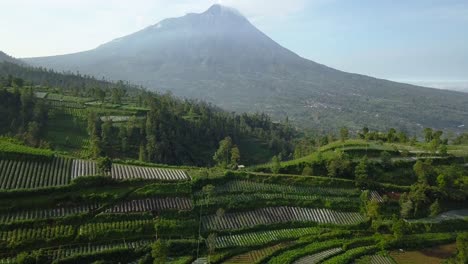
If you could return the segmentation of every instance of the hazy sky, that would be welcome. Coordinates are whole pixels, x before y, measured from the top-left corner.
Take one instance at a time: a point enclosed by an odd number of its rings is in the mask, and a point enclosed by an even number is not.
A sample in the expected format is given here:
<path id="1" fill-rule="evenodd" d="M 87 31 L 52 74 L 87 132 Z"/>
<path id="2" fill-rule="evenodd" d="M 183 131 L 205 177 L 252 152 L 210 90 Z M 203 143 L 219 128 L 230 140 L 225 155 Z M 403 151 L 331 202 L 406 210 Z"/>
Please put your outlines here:
<path id="1" fill-rule="evenodd" d="M 468 0 L 462 0 L 265 0 L 112 0 L 0 0 L 0 50 L 17 57 L 41 56 L 70 53 L 94 48 L 103 43 L 141 29 L 168 17 L 180 16 L 190 12 L 202 12 L 214 3 L 219 3 L 237 8 L 250 19 L 252 23 L 276 41 L 302 56 L 341 70 L 365 74 L 389 79 L 410 81 L 421 80 L 433 81 L 456 80 L 468 80 Z"/>

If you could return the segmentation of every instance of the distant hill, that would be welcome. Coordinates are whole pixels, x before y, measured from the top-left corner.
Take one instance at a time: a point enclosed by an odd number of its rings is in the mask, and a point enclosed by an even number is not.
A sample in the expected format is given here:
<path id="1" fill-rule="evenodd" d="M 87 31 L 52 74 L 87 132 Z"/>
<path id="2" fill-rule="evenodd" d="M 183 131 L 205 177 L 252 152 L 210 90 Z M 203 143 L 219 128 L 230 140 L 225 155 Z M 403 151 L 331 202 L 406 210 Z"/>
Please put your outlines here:
<path id="1" fill-rule="evenodd" d="M 0 52 L 0 63 L 3 62 L 7 62 L 19 64 L 24 64 L 22 65 L 26 64 L 24 62 L 13 57 L 1 51 Z"/>
<path id="2" fill-rule="evenodd" d="M 468 94 L 420 87 L 339 71 L 303 58 L 276 43 L 256 28 L 236 10 L 215 4 L 205 12 L 198 14 L 188 14 L 182 17 L 167 19 L 133 34 L 111 41 L 92 50 L 66 55 L 23 59 L 28 63 L 60 70 L 68 70 L 116 80 L 126 80 L 159 91 L 171 90 L 177 96 L 205 99 L 231 111 L 266 112 L 278 120 L 287 117 L 300 126 L 324 130 L 331 130 L 343 126 L 358 129 L 364 126 L 377 129 L 386 129 L 393 127 L 414 132 L 426 127 L 457 130 L 460 125 L 468 123 Z"/>

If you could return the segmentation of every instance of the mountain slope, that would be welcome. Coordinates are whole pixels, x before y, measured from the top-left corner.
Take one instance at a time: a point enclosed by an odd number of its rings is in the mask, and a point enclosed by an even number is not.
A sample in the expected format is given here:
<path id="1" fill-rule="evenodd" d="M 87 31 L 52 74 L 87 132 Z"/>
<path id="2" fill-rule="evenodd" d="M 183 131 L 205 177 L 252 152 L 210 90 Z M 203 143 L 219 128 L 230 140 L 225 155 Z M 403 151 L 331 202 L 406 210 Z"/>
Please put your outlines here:
<path id="1" fill-rule="evenodd" d="M 117 80 L 124 79 L 157 90 L 169 90 L 178 96 L 204 99 L 227 109 L 235 111 L 264 111 L 278 119 L 288 116 L 299 125 L 319 129 L 333 129 L 345 125 L 355 129 L 365 126 L 382 129 L 393 127 L 414 131 L 426 126 L 455 129 L 462 124 L 468 124 L 468 94 L 424 88 L 339 71 L 300 57 L 275 42 L 257 29 L 237 11 L 219 5 L 215 5 L 201 14 L 189 14 L 183 17 L 167 19 L 140 31 L 102 45 L 93 50 L 67 55 L 24 59 L 30 64 L 49 67 L 59 70 L 69 70 Z"/>
<path id="2" fill-rule="evenodd" d="M 19 64 L 23 64 L 24 66 L 24 62 L 20 60 L 10 56 L 7 54 L 1 51 L 0 52 L 0 63 L 3 62 L 7 62 Z"/>

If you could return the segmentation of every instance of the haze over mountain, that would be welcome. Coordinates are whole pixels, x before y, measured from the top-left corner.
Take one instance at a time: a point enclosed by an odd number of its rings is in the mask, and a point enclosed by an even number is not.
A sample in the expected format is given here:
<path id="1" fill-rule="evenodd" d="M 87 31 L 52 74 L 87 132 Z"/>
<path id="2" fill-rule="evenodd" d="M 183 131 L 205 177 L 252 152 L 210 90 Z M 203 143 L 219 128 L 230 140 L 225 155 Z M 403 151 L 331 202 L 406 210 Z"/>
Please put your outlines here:
<path id="1" fill-rule="evenodd" d="M 415 131 L 427 126 L 441 129 L 446 128 L 455 129 L 464 124 L 468 124 L 468 94 L 420 87 L 339 71 L 303 58 L 278 44 L 256 28 L 236 10 L 215 4 L 205 12 L 198 14 L 188 14 L 182 17 L 167 19 L 133 34 L 106 43 L 92 50 L 66 55 L 24 59 L 28 64 L 62 70 L 73 71 L 116 80 L 126 80 L 159 91 L 171 91 L 177 96 L 204 99 L 231 111 L 260 111 L 268 113 L 278 119 L 288 117 L 299 125 L 307 127 L 329 129 L 345 126 L 357 129 L 367 125 L 371 128 L 387 129 L 391 127 Z"/>
<path id="2" fill-rule="evenodd" d="M 5 62 L 7 62 L 19 64 L 23 64 L 25 63 L 20 60 L 8 55 L 9 54 L 3 53 L 5 52 L 0 51 L 0 63 Z"/>

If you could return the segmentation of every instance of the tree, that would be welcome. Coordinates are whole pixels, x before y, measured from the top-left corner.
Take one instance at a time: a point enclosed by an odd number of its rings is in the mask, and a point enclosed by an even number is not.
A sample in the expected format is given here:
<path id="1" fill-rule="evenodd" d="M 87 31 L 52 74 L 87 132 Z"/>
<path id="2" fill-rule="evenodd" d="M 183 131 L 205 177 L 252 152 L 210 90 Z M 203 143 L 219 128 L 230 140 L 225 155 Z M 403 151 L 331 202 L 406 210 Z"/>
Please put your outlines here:
<path id="1" fill-rule="evenodd" d="M 378 201 L 374 199 L 372 199 L 366 203 L 366 211 L 367 215 L 369 218 L 374 220 L 379 218 L 380 216 L 380 205 Z"/>
<path id="2" fill-rule="evenodd" d="M 392 166 L 391 155 L 389 152 L 385 151 L 384 151 L 380 153 L 381 163 L 384 168 L 390 168 Z"/>
<path id="3" fill-rule="evenodd" d="M 426 194 L 429 188 L 430 187 L 426 184 L 422 183 L 418 183 L 411 186 L 411 191 L 409 192 L 408 197 L 413 203 L 414 207 L 413 214 L 412 216 L 417 216 L 421 215 L 421 210 L 428 207 L 426 207 L 429 200 Z"/>
<path id="4" fill-rule="evenodd" d="M 392 227 L 392 231 L 396 239 L 401 239 L 407 232 L 407 226 L 406 222 L 402 219 L 397 219 L 399 220 L 394 219 Z"/>
<path id="5" fill-rule="evenodd" d="M 368 184 L 368 174 L 367 161 L 367 157 L 365 157 L 361 159 L 361 160 L 358 164 L 355 169 L 355 177 L 356 185 L 359 187 L 366 187 Z"/>
<path id="6" fill-rule="evenodd" d="M 429 209 L 430 211 L 430 216 L 434 217 L 438 215 L 439 213 L 440 215 L 441 209 L 440 204 L 438 199 L 435 200 L 437 201 L 434 201 L 431 205 Z"/>
<path id="7" fill-rule="evenodd" d="M 104 90 L 100 88 L 96 88 L 95 91 L 95 97 L 100 100 L 102 104 L 103 103 L 105 102 L 106 93 L 105 90 Z"/>
<path id="8" fill-rule="evenodd" d="M 98 158 L 101 154 L 102 150 L 101 149 L 101 144 L 99 139 L 100 138 L 96 136 L 92 136 L 90 140 L 90 144 L 91 154 L 93 158 Z"/>
<path id="9" fill-rule="evenodd" d="M 340 130 L 340 138 L 342 142 L 346 141 L 349 137 L 349 132 L 348 128 L 344 127 L 343 126 Z"/>
<path id="10" fill-rule="evenodd" d="M 145 149 L 144 145 L 140 145 L 139 148 L 139 161 L 146 161 L 146 156 Z"/>
<path id="11" fill-rule="evenodd" d="M 216 163 L 218 165 L 224 168 L 226 168 L 230 161 L 230 156 L 232 145 L 232 141 L 231 137 L 227 137 L 225 138 L 219 142 L 219 147 L 215 153 L 213 157 L 213 159 Z"/>
<path id="12" fill-rule="evenodd" d="M 40 131 L 39 124 L 36 122 L 29 122 L 27 127 L 27 131 L 25 135 L 25 139 L 28 144 L 34 147 L 36 147 L 39 145 L 40 137 Z"/>
<path id="13" fill-rule="evenodd" d="M 433 167 L 430 160 L 424 161 L 418 160 L 413 167 L 413 170 L 418 180 L 418 183 L 425 184 L 435 184 L 436 182 L 436 175 Z"/>
<path id="14" fill-rule="evenodd" d="M 152 247 L 151 254 L 154 260 L 153 264 L 165 264 L 167 261 L 168 252 L 168 248 L 166 243 L 164 240 L 160 239 L 159 239 L 154 243 L 153 242 Z"/>
<path id="15" fill-rule="evenodd" d="M 387 134 L 387 141 L 391 143 L 395 141 L 396 137 L 396 130 L 394 128 L 390 128 Z"/>
<path id="16" fill-rule="evenodd" d="M 425 142 L 428 143 L 432 140 L 433 136 L 433 130 L 430 128 L 426 128 L 423 130 Z"/>
<path id="17" fill-rule="evenodd" d="M 439 148 L 439 154 L 442 156 L 447 156 L 448 154 L 448 149 L 446 144 L 441 144 Z"/>
<path id="18" fill-rule="evenodd" d="M 36 260 L 33 256 L 26 252 L 21 252 L 23 253 L 18 254 L 16 258 L 16 263 L 21 264 L 35 264 L 36 262 Z"/>
<path id="19" fill-rule="evenodd" d="M 212 256 L 215 252 L 216 246 L 216 240 L 217 236 L 216 233 L 212 233 L 208 235 L 207 241 L 208 253 L 209 253 L 208 258 L 208 263 L 210 263 L 211 254 Z"/>
<path id="20" fill-rule="evenodd" d="M 209 202 L 209 201 L 214 193 L 215 187 L 213 185 L 209 184 L 202 188 L 202 192 L 204 195 L 205 199 L 205 203 L 208 204 Z"/>
<path id="21" fill-rule="evenodd" d="M 222 224 L 221 223 L 223 217 L 225 213 L 225 210 L 222 208 L 218 208 L 218 210 L 216 212 L 216 221 L 218 226 Z"/>
<path id="22" fill-rule="evenodd" d="M 458 260 L 461 261 L 458 263 L 468 263 L 468 233 L 464 232 L 466 233 L 461 233 L 457 235 L 456 243 L 458 252 L 457 255 Z"/>
<path id="23" fill-rule="evenodd" d="M 405 133 L 400 131 L 398 134 L 398 141 L 402 143 L 404 143 L 408 142 L 408 137 Z"/>
<path id="24" fill-rule="evenodd" d="M 231 154 L 230 152 L 231 158 L 231 163 L 232 168 L 237 168 L 238 165 L 240 160 L 240 151 L 238 147 L 236 146 L 235 146 L 231 148 Z"/>
<path id="25" fill-rule="evenodd" d="M 15 87 L 22 88 L 24 85 L 24 80 L 20 78 L 13 78 L 12 81 L 12 86 Z"/>
<path id="26" fill-rule="evenodd" d="M 307 165 L 303 168 L 302 175 L 307 176 L 313 176 L 314 172 L 313 171 L 313 167 L 312 169 L 311 165 Z"/>
<path id="27" fill-rule="evenodd" d="M 330 160 L 329 161 L 327 165 L 328 176 L 332 178 L 335 177 L 345 176 L 346 172 L 348 172 L 350 169 L 351 162 L 346 154 L 342 152 L 339 152 L 335 157 Z"/>
<path id="28" fill-rule="evenodd" d="M 271 170 L 274 174 L 278 174 L 280 172 L 281 166 L 280 160 L 278 156 L 276 154 L 274 157 L 273 155 L 272 161 L 272 165 Z"/>
<path id="29" fill-rule="evenodd" d="M 97 164 L 99 171 L 104 175 L 110 175 L 112 167 L 112 160 L 108 157 L 102 157 L 104 158 L 99 158 Z"/>
<path id="30" fill-rule="evenodd" d="M 400 212 L 401 217 L 405 218 L 409 218 L 413 216 L 414 207 L 414 203 L 409 199 L 407 199 L 407 200 L 401 203 L 401 207 Z"/>

